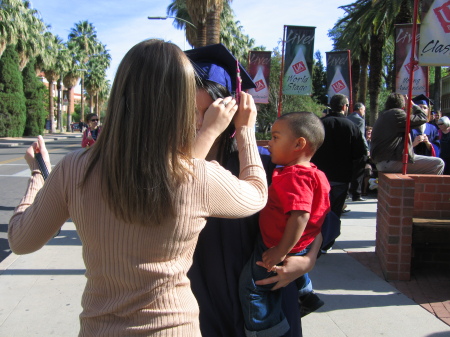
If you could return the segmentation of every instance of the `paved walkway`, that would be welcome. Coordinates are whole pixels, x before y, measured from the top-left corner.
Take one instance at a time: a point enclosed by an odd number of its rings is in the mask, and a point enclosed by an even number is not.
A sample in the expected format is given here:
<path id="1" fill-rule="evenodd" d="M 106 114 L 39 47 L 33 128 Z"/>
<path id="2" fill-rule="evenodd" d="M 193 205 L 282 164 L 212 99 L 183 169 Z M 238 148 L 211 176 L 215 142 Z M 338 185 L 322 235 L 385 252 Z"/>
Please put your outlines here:
<path id="1" fill-rule="evenodd" d="M 387 282 L 376 273 L 376 258 L 374 254 L 375 236 L 376 199 L 372 198 L 365 202 L 349 202 L 348 207 L 351 211 L 343 216 L 342 233 L 331 252 L 321 257 L 311 275 L 315 290 L 325 302 L 324 307 L 302 319 L 305 337 L 372 337 L 376 336 L 441 337 L 450 336 L 450 327 L 435 315 L 406 296 L 408 291 L 397 284 Z M 17 337 L 30 336 L 78 336 L 78 316 L 81 310 L 80 301 L 85 282 L 84 273 L 84 266 L 81 256 L 81 245 L 72 222 L 66 222 L 60 234 L 39 251 L 32 254 L 20 256 L 13 254 L 0 263 L 0 336 Z M 430 307 L 441 305 L 448 308 L 449 296 L 443 301 L 430 305 Z M 436 296 L 440 296 L 443 289 L 436 288 Z M 448 283 L 444 294 L 448 294 Z"/>

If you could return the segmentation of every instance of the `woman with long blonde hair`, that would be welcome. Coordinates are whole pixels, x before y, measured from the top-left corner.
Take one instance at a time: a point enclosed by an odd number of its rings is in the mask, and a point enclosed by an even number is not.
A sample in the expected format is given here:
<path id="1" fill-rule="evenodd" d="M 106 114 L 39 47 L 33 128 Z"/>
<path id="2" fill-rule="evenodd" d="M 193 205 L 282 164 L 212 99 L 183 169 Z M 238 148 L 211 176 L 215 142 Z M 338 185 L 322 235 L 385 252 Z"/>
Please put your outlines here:
<path id="1" fill-rule="evenodd" d="M 198 307 L 186 274 L 192 263 L 192 258 L 199 233 L 205 225 L 207 217 L 244 217 L 255 213 L 264 206 L 267 196 L 267 186 L 265 176 L 258 153 L 254 132 L 256 109 L 251 96 L 243 94 L 239 108 L 231 97 L 215 100 L 207 111 L 203 123 L 212 125 L 201 136 L 202 142 L 194 147 L 196 137 L 195 96 L 196 91 L 194 69 L 186 56 L 177 46 L 158 40 L 147 40 L 136 45 L 126 54 L 117 71 L 102 131 L 95 144 L 86 150 L 73 151 L 59 162 L 44 182 L 34 158 L 35 152 L 41 152 L 50 170 L 49 157 L 42 137 L 28 149 L 25 157 L 32 172 L 27 191 L 10 221 L 8 231 L 10 247 L 16 254 L 26 254 L 40 249 L 70 217 L 74 222 L 82 242 L 87 281 L 82 300 L 83 311 L 80 316 L 80 336 L 199 336 Z M 234 115 L 240 163 L 240 176 L 236 177 L 215 162 L 208 162 L 201 158 L 207 149 L 230 122 Z"/>

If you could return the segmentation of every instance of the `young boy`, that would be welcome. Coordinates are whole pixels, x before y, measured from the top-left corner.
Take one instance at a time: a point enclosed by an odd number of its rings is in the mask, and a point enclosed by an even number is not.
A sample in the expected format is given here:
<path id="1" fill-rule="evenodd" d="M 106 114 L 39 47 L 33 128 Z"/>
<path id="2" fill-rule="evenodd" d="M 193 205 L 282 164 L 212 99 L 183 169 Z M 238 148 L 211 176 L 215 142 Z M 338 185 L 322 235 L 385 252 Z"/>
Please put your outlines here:
<path id="1" fill-rule="evenodd" d="M 272 137 L 268 145 L 271 156 L 272 162 L 283 167 L 275 169 L 270 187 L 267 205 L 260 213 L 259 220 L 261 234 L 252 256 L 243 270 L 240 280 L 240 297 L 247 335 L 282 336 L 289 330 L 289 326 L 282 311 L 280 291 L 271 291 L 272 285 L 258 286 L 253 282 L 272 276 L 276 271 L 277 265 L 283 261 L 287 255 L 303 255 L 307 253 L 307 247 L 321 231 L 321 227 L 330 208 L 329 197 L 330 186 L 324 173 L 309 161 L 324 141 L 324 130 L 321 120 L 311 112 L 294 112 L 283 115 L 276 120 L 272 128 Z M 256 261 L 263 261 L 264 267 L 257 266 Z M 304 279 L 299 284 L 306 283 Z"/>

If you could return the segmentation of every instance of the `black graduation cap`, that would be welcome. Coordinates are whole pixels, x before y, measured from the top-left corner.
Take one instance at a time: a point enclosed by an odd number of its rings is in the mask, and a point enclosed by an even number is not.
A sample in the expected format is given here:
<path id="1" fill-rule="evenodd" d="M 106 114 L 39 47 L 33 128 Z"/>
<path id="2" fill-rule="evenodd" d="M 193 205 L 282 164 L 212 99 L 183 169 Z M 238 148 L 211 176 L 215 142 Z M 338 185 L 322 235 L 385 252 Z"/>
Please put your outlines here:
<path id="1" fill-rule="evenodd" d="M 197 75 L 203 79 L 211 81 L 222 85 L 228 89 L 230 93 L 236 92 L 237 66 L 237 60 L 227 48 L 222 44 L 215 44 L 190 50 L 184 51 L 193 64 Z M 254 83 L 249 75 L 239 62 L 240 75 L 242 80 L 241 89 L 245 90 L 256 87 Z"/>
<path id="2" fill-rule="evenodd" d="M 412 99 L 413 102 L 418 105 L 419 104 L 425 104 L 429 107 L 434 104 L 433 100 L 432 100 L 425 95 L 424 94 L 420 94 Z"/>

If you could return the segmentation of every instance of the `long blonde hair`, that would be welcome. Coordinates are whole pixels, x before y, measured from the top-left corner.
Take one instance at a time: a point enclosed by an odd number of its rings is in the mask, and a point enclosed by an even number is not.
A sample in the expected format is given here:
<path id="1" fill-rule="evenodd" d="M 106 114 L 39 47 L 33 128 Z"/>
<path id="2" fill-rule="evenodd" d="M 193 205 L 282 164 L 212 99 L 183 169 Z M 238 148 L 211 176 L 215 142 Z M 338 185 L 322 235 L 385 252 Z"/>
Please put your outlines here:
<path id="1" fill-rule="evenodd" d="M 175 202 L 174 198 L 177 187 L 188 179 L 190 175 L 191 150 L 195 134 L 195 97 L 196 91 L 194 70 L 189 60 L 179 47 L 171 43 L 153 39 L 144 41 L 134 46 L 125 56 L 120 64 L 113 84 L 102 131 L 95 145 L 87 151 L 89 159 L 82 186 L 86 185 L 91 172 L 94 168 L 99 170 L 103 197 L 116 217 L 126 222 L 145 225 L 152 224 L 160 224 L 164 218 L 175 216 Z"/>

